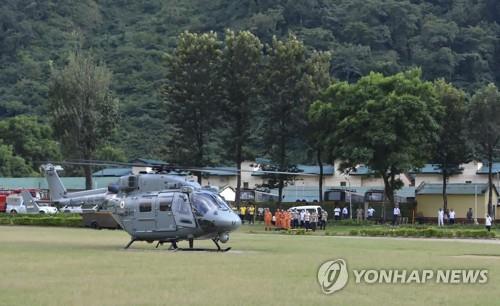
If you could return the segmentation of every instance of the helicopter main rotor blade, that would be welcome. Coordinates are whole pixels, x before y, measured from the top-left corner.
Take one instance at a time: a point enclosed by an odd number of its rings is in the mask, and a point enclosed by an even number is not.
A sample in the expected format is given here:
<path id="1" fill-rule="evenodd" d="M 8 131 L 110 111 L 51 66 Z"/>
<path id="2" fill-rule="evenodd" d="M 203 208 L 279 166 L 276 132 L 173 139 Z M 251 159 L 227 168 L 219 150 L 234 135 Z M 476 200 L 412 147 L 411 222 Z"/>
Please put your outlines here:
<path id="1" fill-rule="evenodd" d="M 236 175 L 239 172 L 251 173 L 256 174 L 270 174 L 285 175 L 298 176 L 296 175 L 305 176 L 319 176 L 315 173 L 297 172 L 278 171 L 262 170 L 247 170 L 243 169 L 239 170 L 235 169 L 220 168 L 214 167 L 205 168 L 191 167 L 186 167 L 173 165 L 169 164 L 161 165 L 147 165 L 140 163 L 114 162 L 109 161 L 93 160 L 63 160 L 65 161 L 53 162 L 50 163 L 57 164 L 63 164 L 85 166 L 85 165 L 110 167 L 123 166 L 141 167 L 164 168 L 169 170 L 178 172 L 185 171 L 205 173 L 211 173 L 215 171 L 220 172 L 224 172 Z"/>

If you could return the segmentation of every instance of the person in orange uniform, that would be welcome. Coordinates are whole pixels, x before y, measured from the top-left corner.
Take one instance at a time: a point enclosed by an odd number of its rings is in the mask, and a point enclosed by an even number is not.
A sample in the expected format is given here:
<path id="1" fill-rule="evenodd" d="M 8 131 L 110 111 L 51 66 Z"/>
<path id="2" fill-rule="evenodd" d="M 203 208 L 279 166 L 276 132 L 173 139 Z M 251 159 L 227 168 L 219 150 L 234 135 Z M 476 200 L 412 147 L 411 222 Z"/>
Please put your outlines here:
<path id="1" fill-rule="evenodd" d="M 276 228 L 281 229 L 282 225 L 282 214 L 280 209 L 277 209 L 276 214 Z"/>
<path id="2" fill-rule="evenodd" d="M 287 211 L 287 229 L 291 229 L 292 219 L 292 215 L 291 211 Z"/>
<path id="3" fill-rule="evenodd" d="M 265 229 L 267 231 L 272 229 L 272 214 L 269 209 L 270 208 L 266 208 L 264 213 L 264 217 Z"/>

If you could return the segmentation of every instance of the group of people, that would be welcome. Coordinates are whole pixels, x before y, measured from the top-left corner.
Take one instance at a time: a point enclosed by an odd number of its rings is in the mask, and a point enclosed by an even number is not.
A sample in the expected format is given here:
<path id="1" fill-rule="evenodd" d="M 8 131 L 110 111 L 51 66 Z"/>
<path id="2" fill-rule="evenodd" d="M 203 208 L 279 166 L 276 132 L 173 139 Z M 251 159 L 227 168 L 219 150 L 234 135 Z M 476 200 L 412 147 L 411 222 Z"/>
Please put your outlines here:
<path id="1" fill-rule="evenodd" d="M 255 216 L 255 206 L 251 205 L 247 206 L 240 206 L 239 210 L 239 214 L 242 224 L 245 224 L 245 220 L 246 222 L 247 220 L 248 224 L 254 224 Z"/>
<path id="2" fill-rule="evenodd" d="M 310 211 L 306 209 L 302 210 L 296 210 L 286 211 L 288 210 L 277 209 L 274 216 L 268 208 L 266 208 L 264 214 L 265 231 L 276 229 L 292 229 L 303 228 L 307 231 L 309 230 L 316 231 L 318 228 L 322 230 L 326 229 L 328 214 L 325 210 L 319 210 L 317 211 L 314 209 Z"/>
<path id="3" fill-rule="evenodd" d="M 343 208 L 336 206 L 333 211 L 335 220 L 348 219 L 350 219 L 348 206 L 344 206 Z M 360 207 L 356 209 L 356 219 L 359 223 L 365 219 L 364 209 Z M 370 205 L 366 211 L 366 220 L 371 220 L 373 219 L 375 214 L 375 209 L 372 207 Z"/>
<path id="4" fill-rule="evenodd" d="M 438 227 L 443 227 L 445 223 L 446 219 L 449 222 L 447 223 L 451 225 L 455 224 L 456 214 L 456 213 L 453 208 L 448 211 L 449 210 L 444 210 L 441 208 L 439 208 L 438 213 Z M 472 224 L 474 223 L 473 218 L 473 211 L 470 207 L 466 214 L 466 219 L 468 224 Z M 488 231 L 492 230 L 491 229 L 492 223 L 492 218 L 488 213 L 485 218 L 485 226 Z"/>

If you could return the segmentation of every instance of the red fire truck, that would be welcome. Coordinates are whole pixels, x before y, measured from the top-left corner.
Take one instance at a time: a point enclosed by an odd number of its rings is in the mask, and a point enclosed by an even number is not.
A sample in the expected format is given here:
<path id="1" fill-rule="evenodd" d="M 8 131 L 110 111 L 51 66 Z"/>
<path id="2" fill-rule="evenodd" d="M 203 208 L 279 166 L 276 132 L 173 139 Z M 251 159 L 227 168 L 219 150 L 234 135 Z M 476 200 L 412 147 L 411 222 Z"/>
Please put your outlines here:
<path id="1" fill-rule="evenodd" d="M 9 195 L 14 194 L 20 194 L 23 189 L 0 189 L 0 213 L 5 212 L 6 212 L 6 200 Z M 41 191 L 38 189 L 24 189 L 31 193 L 31 195 L 35 198 L 41 199 L 45 198 L 42 195 Z"/>

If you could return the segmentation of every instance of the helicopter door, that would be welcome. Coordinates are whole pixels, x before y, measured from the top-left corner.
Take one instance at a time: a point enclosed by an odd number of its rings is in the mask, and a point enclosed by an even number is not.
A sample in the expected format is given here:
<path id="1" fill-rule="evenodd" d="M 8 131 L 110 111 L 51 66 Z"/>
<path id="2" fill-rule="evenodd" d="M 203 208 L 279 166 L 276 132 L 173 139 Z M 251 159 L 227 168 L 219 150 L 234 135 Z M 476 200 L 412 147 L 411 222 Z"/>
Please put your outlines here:
<path id="1" fill-rule="evenodd" d="M 136 230 L 139 232 L 149 232 L 154 230 L 156 225 L 155 218 L 155 213 L 153 210 L 153 203 L 155 203 L 156 199 L 151 197 L 144 197 L 139 199 L 139 211 L 137 215 L 136 222 L 137 220 Z"/>
<path id="2" fill-rule="evenodd" d="M 156 231 L 176 231 L 176 225 L 173 212 L 172 211 L 172 207 L 174 195 L 173 193 L 169 193 L 165 194 L 160 194 L 157 199 L 155 208 L 156 210 Z"/>
<path id="3" fill-rule="evenodd" d="M 196 225 L 191 207 L 188 196 L 183 193 L 175 193 L 172 209 L 174 214 L 174 218 L 177 225 L 178 226 L 193 228 L 197 226 Z"/>

